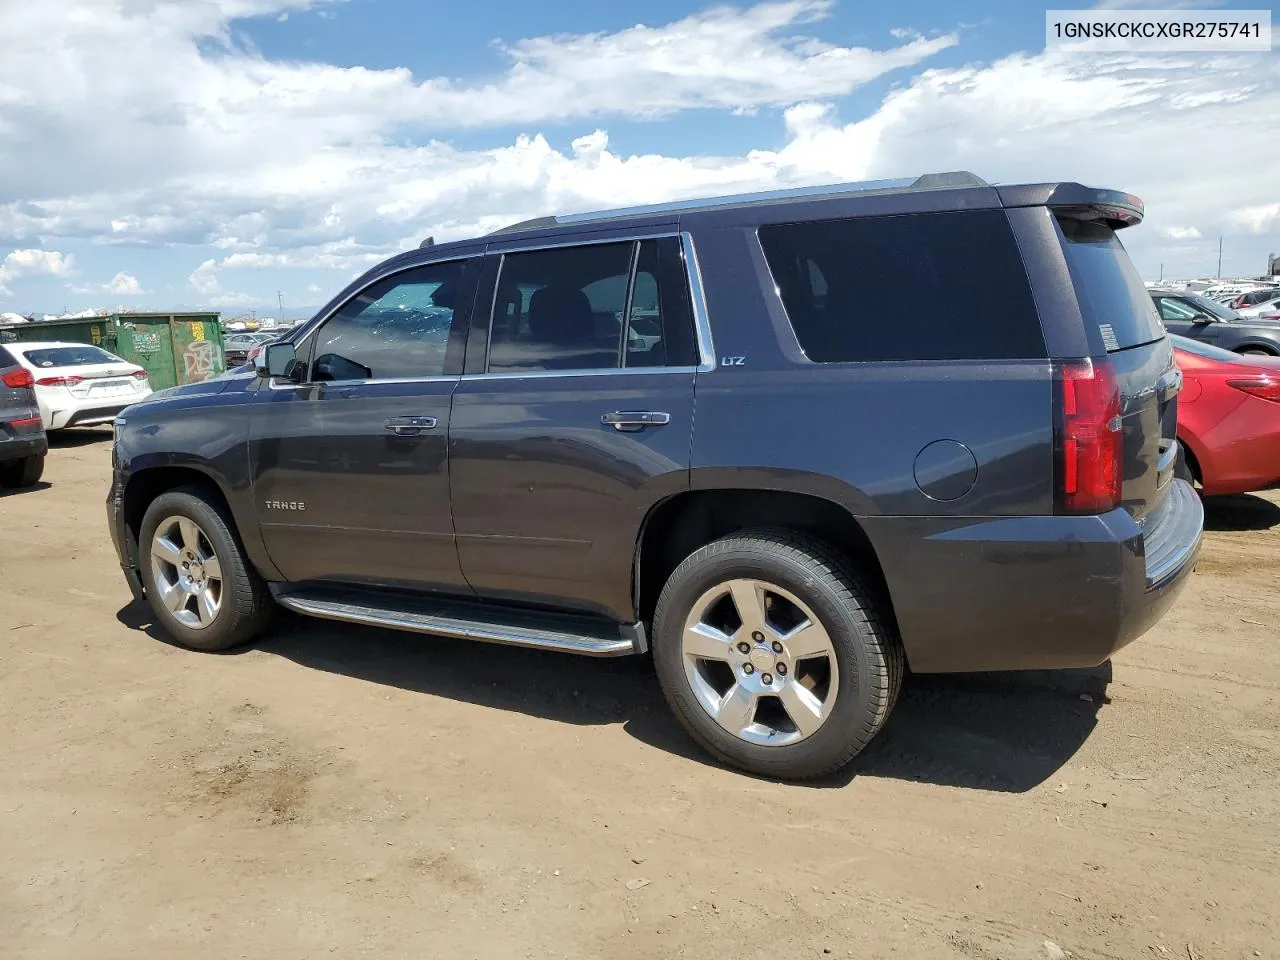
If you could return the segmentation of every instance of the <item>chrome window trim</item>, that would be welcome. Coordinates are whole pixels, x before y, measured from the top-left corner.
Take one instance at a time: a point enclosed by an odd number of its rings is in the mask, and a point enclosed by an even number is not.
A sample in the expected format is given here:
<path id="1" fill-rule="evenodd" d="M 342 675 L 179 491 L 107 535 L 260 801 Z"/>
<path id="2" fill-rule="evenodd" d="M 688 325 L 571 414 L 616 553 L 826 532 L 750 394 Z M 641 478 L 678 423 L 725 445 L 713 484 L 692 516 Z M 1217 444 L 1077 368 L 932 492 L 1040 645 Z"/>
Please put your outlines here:
<path id="1" fill-rule="evenodd" d="M 680 241 L 700 362 L 695 366 L 673 366 L 565 370 L 488 372 L 489 358 L 492 341 L 492 326 L 498 289 L 504 263 L 500 261 L 488 310 L 489 320 L 485 351 L 485 373 L 463 374 L 463 380 L 549 376 L 601 375 L 644 372 L 712 372 L 716 367 L 714 346 L 701 276 L 701 270 L 692 236 L 686 231 L 668 231 L 650 233 L 588 238 L 576 237 L 561 241 L 522 245 L 491 252 L 504 259 L 508 253 L 531 252 L 554 248 L 644 241 L 649 239 L 676 238 Z M 472 323 L 477 319 L 473 313 Z"/>
<path id="2" fill-rule="evenodd" d="M 712 372 L 716 367 L 716 358 L 712 333 L 701 275 L 701 269 L 692 235 L 687 231 L 682 231 L 679 235 L 685 262 L 686 274 L 690 291 L 695 330 L 701 362 L 696 369 L 700 372 Z"/>
<path id="3" fill-rule="evenodd" d="M 548 370 L 512 371 L 493 373 L 464 374 L 460 379 L 464 382 L 482 380 L 515 379 L 537 379 L 557 377 L 564 378 L 590 376 L 680 374 L 692 374 L 703 368 L 695 366 L 645 366 L 647 367 Z"/>
<path id="4" fill-rule="evenodd" d="M 319 386 L 345 388 L 364 386 L 449 382 L 456 383 L 461 379 L 460 375 L 443 375 L 422 377 L 321 381 L 310 381 L 303 383 L 280 383 L 279 378 L 273 377 L 268 378 L 268 388 L 276 390 L 299 389 Z"/>

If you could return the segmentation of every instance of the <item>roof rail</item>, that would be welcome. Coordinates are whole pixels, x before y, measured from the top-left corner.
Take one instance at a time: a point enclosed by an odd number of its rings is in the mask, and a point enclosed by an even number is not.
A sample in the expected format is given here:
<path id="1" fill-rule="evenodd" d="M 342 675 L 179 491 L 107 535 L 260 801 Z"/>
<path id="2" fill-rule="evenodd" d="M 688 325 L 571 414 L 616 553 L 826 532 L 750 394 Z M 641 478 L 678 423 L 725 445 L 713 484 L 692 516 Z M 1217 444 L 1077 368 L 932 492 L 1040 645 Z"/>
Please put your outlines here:
<path id="1" fill-rule="evenodd" d="M 915 178 L 902 178 L 832 184 L 674 201 L 572 214 L 541 217 L 512 224 L 493 232 L 489 236 L 555 226 L 726 206 L 776 202 L 810 198 L 835 198 L 853 194 L 876 192 L 908 192 L 924 190 L 987 187 L 990 183 L 965 170 L 921 175 Z"/>

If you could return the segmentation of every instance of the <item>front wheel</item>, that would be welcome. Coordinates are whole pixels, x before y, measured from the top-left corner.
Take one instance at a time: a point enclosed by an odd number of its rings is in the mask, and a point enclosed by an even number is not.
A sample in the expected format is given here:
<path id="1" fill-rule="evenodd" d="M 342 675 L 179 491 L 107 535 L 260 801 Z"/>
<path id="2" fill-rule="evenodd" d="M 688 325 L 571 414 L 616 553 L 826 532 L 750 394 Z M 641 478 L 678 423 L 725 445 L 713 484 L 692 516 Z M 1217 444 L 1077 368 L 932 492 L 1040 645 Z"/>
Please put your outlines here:
<path id="1" fill-rule="evenodd" d="M 816 539 L 787 530 L 761 530 L 732 535 L 700 548 L 676 568 L 663 589 L 654 618 L 654 661 L 666 699 L 687 731 L 712 754 L 728 764 L 769 777 L 799 780 L 820 777 L 844 766 L 863 749 L 884 724 L 902 683 L 903 657 L 899 642 L 877 612 L 873 596 L 841 555 Z"/>
<path id="2" fill-rule="evenodd" d="M 1258 348 L 1243 348 L 1238 351 L 1241 355 L 1254 356 L 1261 356 L 1268 357 L 1275 355 L 1266 349 Z"/>
<path id="3" fill-rule="evenodd" d="M 248 642 L 263 630 L 273 609 L 273 601 L 263 581 L 247 560 L 230 521 L 204 491 L 190 487 L 163 493 L 146 510 L 139 533 L 140 571 L 148 602 L 159 624 L 177 643 L 195 650 L 218 651 Z"/>

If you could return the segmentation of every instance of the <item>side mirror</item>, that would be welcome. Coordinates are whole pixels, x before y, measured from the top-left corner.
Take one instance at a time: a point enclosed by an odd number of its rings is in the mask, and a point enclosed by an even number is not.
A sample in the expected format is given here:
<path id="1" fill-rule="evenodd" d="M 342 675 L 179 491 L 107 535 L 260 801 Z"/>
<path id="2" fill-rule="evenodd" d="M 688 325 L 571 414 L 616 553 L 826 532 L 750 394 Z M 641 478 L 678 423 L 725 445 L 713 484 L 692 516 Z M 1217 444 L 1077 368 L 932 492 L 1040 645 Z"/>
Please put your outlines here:
<path id="1" fill-rule="evenodd" d="M 1215 318 L 1205 313 L 1198 313 L 1192 318 L 1192 322 L 1197 325 L 1204 325 L 1214 322 Z"/>
<path id="2" fill-rule="evenodd" d="M 296 359 L 294 345 L 290 343 L 276 343 L 268 345 L 256 359 L 258 374 L 263 377 L 273 377 L 300 382 L 304 373 L 304 365 Z"/>

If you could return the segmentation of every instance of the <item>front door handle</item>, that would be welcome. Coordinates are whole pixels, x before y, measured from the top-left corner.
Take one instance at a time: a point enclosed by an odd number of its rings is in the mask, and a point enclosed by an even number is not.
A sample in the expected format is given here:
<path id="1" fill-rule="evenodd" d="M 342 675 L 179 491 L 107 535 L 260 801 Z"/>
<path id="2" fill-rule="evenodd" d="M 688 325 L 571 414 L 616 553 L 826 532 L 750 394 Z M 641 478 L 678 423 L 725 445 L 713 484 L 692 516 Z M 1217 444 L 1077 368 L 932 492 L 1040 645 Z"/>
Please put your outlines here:
<path id="1" fill-rule="evenodd" d="M 384 426 L 398 436 L 417 436 L 424 430 L 431 429 L 438 425 L 435 417 L 410 416 L 387 418 Z"/>
<path id="2" fill-rule="evenodd" d="M 617 430 L 627 432 L 635 432 L 650 426 L 664 425 L 670 423 L 670 413 L 655 411 L 627 411 L 606 413 L 601 416 L 601 424 L 613 426 Z"/>

